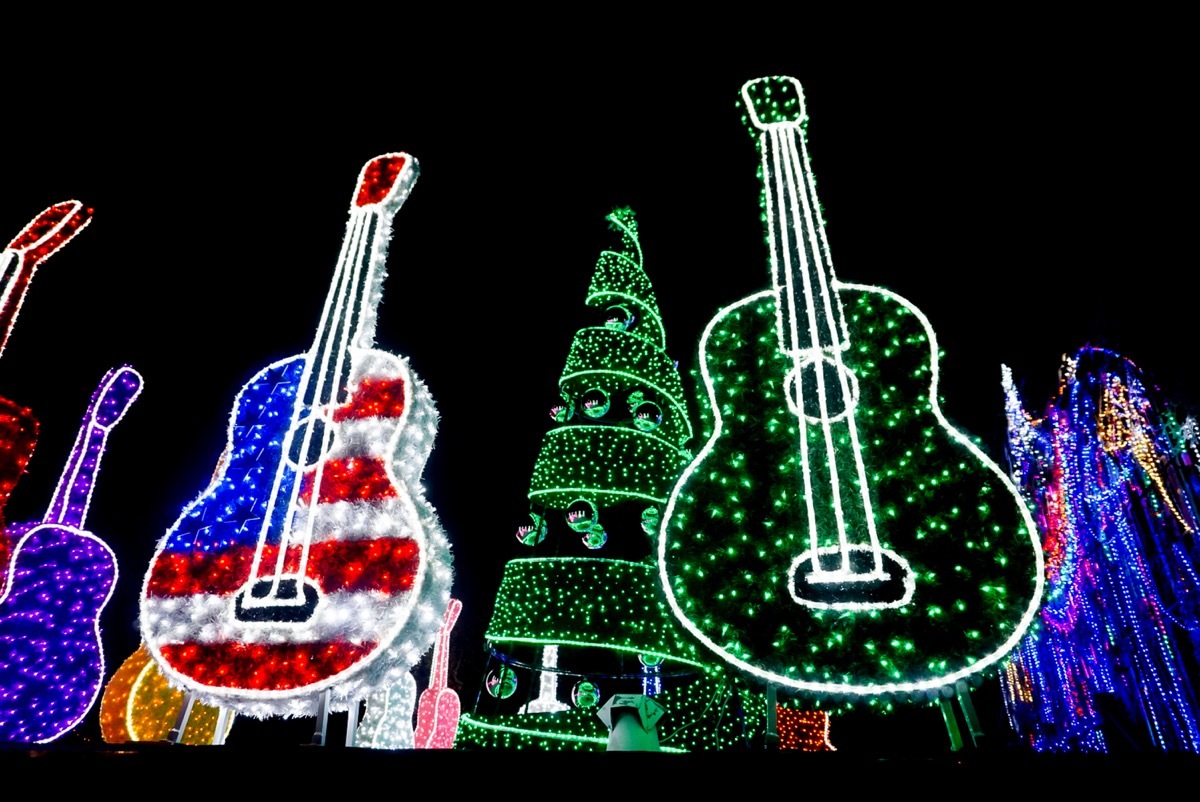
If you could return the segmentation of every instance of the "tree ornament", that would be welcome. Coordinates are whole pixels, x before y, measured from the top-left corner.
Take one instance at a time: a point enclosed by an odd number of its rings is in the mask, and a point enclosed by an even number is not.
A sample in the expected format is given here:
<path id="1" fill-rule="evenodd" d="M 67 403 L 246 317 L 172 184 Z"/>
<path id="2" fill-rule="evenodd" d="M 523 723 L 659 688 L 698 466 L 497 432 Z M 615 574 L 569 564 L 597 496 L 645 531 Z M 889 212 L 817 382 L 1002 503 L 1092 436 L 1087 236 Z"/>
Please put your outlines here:
<path id="1" fill-rule="evenodd" d="M 596 524 L 584 534 L 582 539 L 584 544 L 590 549 L 595 550 L 602 548 L 608 540 L 608 534 L 600 524 Z"/>
<path id="2" fill-rule="evenodd" d="M 657 507 L 646 507 L 641 514 L 641 525 L 642 529 L 647 535 L 656 536 L 658 532 L 661 519 L 661 510 Z"/>
<path id="3" fill-rule="evenodd" d="M 559 424 L 566 423 L 574 414 L 575 410 L 574 401 L 565 394 L 561 394 L 561 401 L 551 407 L 549 413 L 552 420 Z"/>
<path id="4" fill-rule="evenodd" d="M 544 517 L 534 512 L 529 513 L 530 522 L 519 527 L 516 534 L 518 541 L 527 546 L 535 546 L 544 541 L 548 531 L 548 526 Z"/>
<path id="5" fill-rule="evenodd" d="M 636 320 L 636 316 L 627 305 L 616 304 L 609 307 L 606 311 L 606 317 L 605 326 L 619 331 L 627 331 L 633 326 Z"/>
<path id="6" fill-rule="evenodd" d="M 585 499 L 577 499 L 566 509 L 565 518 L 568 526 L 575 532 L 586 533 L 598 524 L 598 512 L 596 506 L 591 502 Z"/>
<path id="7" fill-rule="evenodd" d="M 518 688 L 518 679 L 516 673 L 506 665 L 490 672 L 485 681 L 485 688 L 490 695 L 498 699 L 506 699 L 512 696 Z"/>
<path id="8" fill-rule="evenodd" d="M 590 418 L 595 419 L 601 418 L 608 413 L 611 405 L 609 394 L 600 388 L 593 388 L 585 392 L 581 399 L 581 406 L 584 415 Z"/>
<path id="9" fill-rule="evenodd" d="M 577 708 L 588 710 L 592 709 L 598 706 L 600 699 L 600 690 L 597 684 L 588 679 L 581 679 L 573 686 L 571 697 L 573 702 Z"/>
<path id="10" fill-rule="evenodd" d="M 633 424 L 639 431 L 648 432 L 658 429 L 663 419 L 663 412 L 659 405 L 651 401 L 642 401 L 633 410 Z"/>

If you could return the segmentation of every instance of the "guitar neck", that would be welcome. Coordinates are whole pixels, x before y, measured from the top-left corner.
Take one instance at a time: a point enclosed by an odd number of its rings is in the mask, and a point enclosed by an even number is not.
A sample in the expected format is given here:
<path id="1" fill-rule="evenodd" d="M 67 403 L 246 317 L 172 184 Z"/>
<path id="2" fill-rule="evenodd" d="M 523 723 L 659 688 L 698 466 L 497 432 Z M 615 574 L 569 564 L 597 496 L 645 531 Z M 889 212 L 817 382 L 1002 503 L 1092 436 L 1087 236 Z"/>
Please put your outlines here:
<path id="1" fill-rule="evenodd" d="M 442 688 L 446 687 L 448 679 L 448 652 L 450 633 L 457 619 L 462 607 L 462 602 L 457 599 L 451 599 L 445 615 L 444 621 L 434 648 L 433 663 L 431 674 L 430 687 Z"/>
<path id="2" fill-rule="evenodd" d="M 392 236 L 392 220 L 409 193 L 418 173 L 417 160 L 405 153 L 392 153 L 372 159 L 362 169 L 350 208 L 346 231 L 333 278 L 322 311 L 316 337 L 310 352 L 310 376 L 301 392 L 301 398 L 308 405 L 335 402 L 343 389 L 350 370 L 349 348 L 370 348 L 374 342 L 377 308 L 381 297 L 388 249 Z"/>
<path id="3" fill-rule="evenodd" d="M 310 406 L 339 401 L 338 393 L 345 387 L 350 368 L 349 350 L 352 346 L 369 347 L 374 339 L 375 312 L 379 299 L 387 247 L 386 239 L 379 236 L 380 231 L 390 227 L 373 209 L 353 211 L 338 261 L 333 281 L 326 299 L 309 359 L 313 375 L 303 395 L 304 402 Z"/>
<path id="4" fill-rule="evenodd" d="M 840 301 L 837 296 L 833 268 L 801 126 L 797 124 L 774 124 L 760 133 L 760 147 L 770 246 L 771 271 L 779 312 L 778 324 L 782 351 L 794 354 L 815 349 L 841 348 L 847 345 L 847 330 Z"/>
<path id="5" fill-rule="evenodd" d="M 76 438 L 72 452 L 63 471 L 44 519 L 46 522 L 82 528 L 85 521 L 101 459 L 103 455 L 109 433 L 141 390 L 141 377 L 130 368 L 124 367 L 108 373 L 97 388 Z"/>

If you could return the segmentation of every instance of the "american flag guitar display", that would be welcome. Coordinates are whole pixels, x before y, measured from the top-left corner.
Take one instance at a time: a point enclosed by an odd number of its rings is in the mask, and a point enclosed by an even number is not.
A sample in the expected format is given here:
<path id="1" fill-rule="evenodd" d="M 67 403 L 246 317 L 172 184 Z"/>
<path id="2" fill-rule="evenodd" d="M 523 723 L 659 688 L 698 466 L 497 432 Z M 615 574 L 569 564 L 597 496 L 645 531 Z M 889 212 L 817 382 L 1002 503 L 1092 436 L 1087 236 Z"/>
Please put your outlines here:
<path id="1" fill-rule="evenodd" d="M 252 717 L 303 716 L 354 708 L 374 689 L 391 687 L 433 646 L 448 602 L 452 575 L 450 547 L 432 506 L 425 499 L 420 479 L 436 433 L 438 415 L 430 395 L 403 358 L 374 348 L 377 305 L 380 300 L 392 219 L 418 178 L 418 162 L 407 153 L 387 153 L 363 166 L 351 204 L 345 237 L 312 347 L 306 353 L 269 364 L 241 388 L 232 411 L 226 448 L 209 487 L 184 510 L 159 543 L 144 581 L 140 604 L 140 629 L 144 643 L 169 681 L 199 701 Z"/>

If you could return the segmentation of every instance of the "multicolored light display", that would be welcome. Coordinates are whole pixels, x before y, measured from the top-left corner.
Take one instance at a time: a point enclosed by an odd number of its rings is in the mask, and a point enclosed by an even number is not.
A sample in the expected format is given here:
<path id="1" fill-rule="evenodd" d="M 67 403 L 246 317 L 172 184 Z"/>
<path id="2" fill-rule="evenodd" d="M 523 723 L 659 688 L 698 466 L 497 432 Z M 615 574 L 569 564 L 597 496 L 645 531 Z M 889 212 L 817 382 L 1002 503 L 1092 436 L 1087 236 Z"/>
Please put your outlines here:
<path id="1" fill-rule="evenodd" d="M 675 618 L 720 660 L 765 682 L 823 700 L 934 699 L 943 687 L 980 677 L 1014 648 L 1032 621 L 1042 595 L 1042 552 L 1030 512 L 1004 471 L 943 415 L 938 392 L 939 350 L 930 321 L 908 301 L 887 289 L 841 282 L 835 277 L 805 142 L 806 114 L 799 82 L 778 76 L 749 81 L 741 91 L 749 127 L 758 140 L 772 287 L 721 309 L 702 333 L 699 362 L 714 432 L 683 472 L 666 505 L 658 542 L 661 583 Z"/>
<path id="2" fill-rule="evenodd" d="M 430 394 L 402 358 L 375 348 L 376 310 L 380 302 L 394 215 L 406 199 L 418 175 L 417 161 L 407 153 L 388 153 L 368 161 L 362 169 L 350 208 L 343 245 L 311 348 L 306 353 L 268 365 L 243 387 L 234 403 L 226 449 L 210 486 L 191 502 L 161 540 L 142 586 L 140 625 L 144 643 L 170 684 L 190 693 L 196 701 L 252 717 L 321 715 L 338 710 L 357 711 L 362 698 L 410 685 L 406 675 L 433 644 L 449 599 L 452 574 L 449 543 L 420 483 L 437 429 L 438 415 Z"/>
<path id="3" fill-rule="evenodd" d="M 94 704 L 104 679 L 104 657 L 99 620 L 118 578 L 115 554 L 103 540 L 83 528 L 100 462 L 110 432 L 141 392 L 142 379 L 132 368 L 124 367 L 109 372 L 96 390 L 45 517 L 39 522 L 9 525 L 7 534 L 15 545 L 6 571 L 8 579 L 0 596 L 0 742 L 40 743 L 55 740 L 78 725 Z"/>
<path id="4" fill-rule="evenodd" d="M 1036 625 L 1002 666 L 1001 685 L 1010 724 L 1024 743 L 1037 752 L 1200 751 L 1200 715 L 1194 683 L 1200 637 L 1200 555 L 1195 542 L 1200 523 L 1196 492 L 1200 489 L 1194 424 L 1178 424 L 1160 392 L 1131 360 L 1107 349 L 1087 346 L 1064 358 L 1058 389 L 1039 416 L 1026 411 L 1007 366 L 1002 377 L 1007 401 L 1010 463 L 1014 477 L 1035 512 L 1045 549 L 1047 594 Z"/>

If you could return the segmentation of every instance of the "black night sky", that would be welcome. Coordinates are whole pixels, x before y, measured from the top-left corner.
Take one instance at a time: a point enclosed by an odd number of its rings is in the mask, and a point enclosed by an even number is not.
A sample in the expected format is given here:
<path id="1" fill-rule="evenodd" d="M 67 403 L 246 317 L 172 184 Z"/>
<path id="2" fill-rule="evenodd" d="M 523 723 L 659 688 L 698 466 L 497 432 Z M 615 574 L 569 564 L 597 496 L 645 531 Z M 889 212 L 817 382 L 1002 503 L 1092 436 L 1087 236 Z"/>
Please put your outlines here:
<path id="1" fill-rule="evenodd" d="M 469 707 L 478 688 L 483 632 L 504 561 L 520 554 L 514 533 L 528 509 L 525 492 L 573 333 L 590 318 L 583 299 L 599 252 L 613 243 L 603 217 L 617 205 L 637 212 L 646 269 L 665 320 L 668 347 L 686 377 L 696 365 L 698 335 L 719 308 L 768 286 L 767 255 L 758 209 L 757 153 L 734 105 L 743 81 L 766 75 L 795 75 L 806 88 L 809 147 L 838 277 L 898 291 L 926 314 L 940 338 L 945 413 L 1003 464 L 1005 430 L 1000 365 L 1009 364 L 1029 406 L 1039 411 L 1054 388 L 1060 355 L 1086 344 L 1106 346 L 1131 358 L 1185 409 L 1200 406 L 1200 385 L 1192 355 L 1196 282 L 1190 212 L 1195 175 L 1189 77 L 1168 50 L 1134 58 L 1121 48 L 1074 44 L 1068 51 L 1032 39 L 1019 49 L 1001 43 L 916 52 L 888 51 L 709 60 L 703 47 L 624 56 L 616 67 L 599 52 L 556 46 L 552 62 L 506 47 L 478 48 L 446 69 L 435 58 L 386 73 L 342 67 L 335 81 L 316 63 L 235 55 L 218 72 L 184 60 L 89 67 L 89 89 L 78 97 L 29 109 L 0 139 L 0 235 L 6 242 L 44 207 L 72 198 L 95 209 L 93 223 L 39 269 L 0 362 L 0 395 L 32 409 L 42 428 L 33 460 L 3 511 L 11 522 L 42 517 L 93 390 L 108 369 L 128 363 L 144 376 L 144 392 L 110 437 L 86 525 L 116 551 L 122 573 L 102 621 L 109 673 L 137 647 L 137 593 L 157 541 L 208 481 L 225 443 L 228 416 L 240 385 L 269 362 L 305 351 L 311 341 L 343 234 L 348 204 L 360 166 L 375 155 L 403 149 L 420 161 L 421 176 L 394 223 L 376 347 L 407 357 L 437 402 L 442 425 L 424 476 L 426 490 L 454 546 L 456 595 L 466 604 L 452 643 L 452 679 Z"/>

